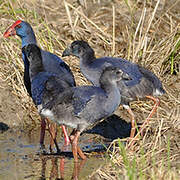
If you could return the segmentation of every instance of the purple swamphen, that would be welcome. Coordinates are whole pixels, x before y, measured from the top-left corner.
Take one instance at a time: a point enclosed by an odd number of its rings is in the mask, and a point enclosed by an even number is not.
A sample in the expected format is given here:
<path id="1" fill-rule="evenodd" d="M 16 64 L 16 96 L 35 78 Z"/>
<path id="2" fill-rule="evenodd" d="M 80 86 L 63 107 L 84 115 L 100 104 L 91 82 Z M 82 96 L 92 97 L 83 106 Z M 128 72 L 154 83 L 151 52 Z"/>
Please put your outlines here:
<path id="1" fill-rule="evenodd" d="M 78 146 L 78 139 L 81 133 L 86 129 L 96 124 L 102 119 L 107 117 L 111 115 L 118 107 L 121 101 L 121 96 L 118 88 L 116 83 L 125 78 L 126 78 L 127 74 L 122 72 L 121 68 L 113 67 L 108 67 L 103 70 L 99 79 L 100 87 L 94 86 L 84 86 L 74 87 L 68 88 L 62 91 L 62 84 L 65 81 L 60 77 L 56 75 L 50 74 L 44 71 L 42 64 L 42 59 L 40 49 L 35 45 L 30 44 L 24 48 L 24 50 L 30 63 L 30 66 L 36 63 L 39 66 L 35 65 L 36 68 L 32 71 L 35 75 L 34 81 L 39 80 L 38 76 L 46 77 L 45 89 L 44 93 L 42 97 L 42 105 L 38 106 L 38 110 L 41 115 L 46 117 L 58 124 L 68 126 L 74 128 L 70 136 L 70 137 L 74 159 L 76 162 L 78 159 L 78 154 L 83 159 L 87 158 Z M 56 84 L 56 86 L 53 85 Z"/>
<path id="2" fill-rule="evenodd" d="M 140 133 L 145 127 L 149 122 L 149 120 L 155 112 L 160 102 L 157 96 L 162 96 L 165 92 L 162 86 L 162 84 L 158 77 L 150 71 L 144 68 L 137 64 L 131 62 L 127 60 L 119 58 L 108 57 L 96 58 L 95 53 L 88 43 L 82 40 L 78 40 L 71 43 L 64 51 L 62 55 L 63 57 L 65 56 L 74 55 L 80 59 L 80 69 L 83 74 L 92 84 L 96 86 L 100 86 L 99 81 L 100 76 L 104 67 L 111 66 L 120 68 L 124 73 L 127 73 L 130 79 L 125 79 L 118 82 L 118 86 L 121 96 L 121 103 L 126 110 L 127 110 L 131 117 L 131 128 L 130 139 L 134 138 L 135 132 L 135 119 L 134 114 L 129 106 L 129 102 L 139 99 L 148 98 L 154 101 L 154 106 L 152 110 L 146 120 L 141 127 Z"/>
<path id="3" fill-rule="evenodd" d="M 75 86 L 75 82 L 74 77 L 70 69 L 66 63 L 56 55 L 41 49 L 42 61 L 43 66 L 45 71 L 49 72 L 56 73 L 60 76 L 64 76 L 69 83 L 69 86 Z M 18 20 L 11 26 L 10 26 L 4 34 L 4 37 L 8 38 L 7 37 L 16 35 L 20 37 L 22 41 L 22 48 L 30 44 L 37 44 L 35 35 L 33 30 L 29 23 L 28 23 L 24 21 Z M 24 83 L 27 90 L 27 91 L 32 98 L 36 106 L 37 106 L 42 103 L 41 102 L 41 98 L 36 96 L 33 96 L 33 92 L 31 90 L 31 85 L 29 71 L 29 62 L 24 52 L 22 50 L 22 58 L 24 62 Z M 46 124 L 46 119 L 48 123 L 48 120 L 45 118 L 41 118 L 41 123 L 40 144 L 44 147 L 44 140 Z M 50 126 L 50 128 L 48 124 L 49 130 L 50 132 L 53 137 L 54 141 L 56 138 L 56 127 Z M 70 141 L 67 135 L 67 134 L 66 130 L 64 126 L 61 126 L 65 137 L 65 144 L 68 144 Z M 40 92 L 43 89 L 39 89 Z"/>

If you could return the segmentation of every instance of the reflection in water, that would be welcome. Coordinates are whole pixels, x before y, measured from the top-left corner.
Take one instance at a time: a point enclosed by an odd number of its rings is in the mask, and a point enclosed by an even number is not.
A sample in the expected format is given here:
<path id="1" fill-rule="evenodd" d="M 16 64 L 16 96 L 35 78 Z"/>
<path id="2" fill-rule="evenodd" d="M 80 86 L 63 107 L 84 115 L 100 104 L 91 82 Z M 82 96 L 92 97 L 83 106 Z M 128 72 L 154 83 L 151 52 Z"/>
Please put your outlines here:
<path id="1" fill-rule="evenodd" d="M 47 161 L 50 161 L 51 163 L 51 168 L 50 172 L 49 177 L 50 180 L 56 179 L 61 179 L 61 180 L 65 179 L 65 175 L 66 169 L 65 165 L 68 160 L 62 157 L 50 156 L 41 156 L 42 165 L 41 176 L 39 179 L 40 180 L 45 180 L 48 176 L 47 174 L 46 176 Z M 77 180 L 80 174 L 80 171 L 84 169 L 83 168 L 86 162 L 86 160 L 81 160 L 81 161 L 74 163 L 73 171 L 70 179 Z M 69 175 L 68 175 L 69 177 L 71 176 Z"/>
<path id="2" fill-rule="evenodd" d="M 106 146 L 101 145 L 105 143 L 108 147 L 109 141 L 104 141 L 104 138 L 109 140 L 110 142 L 114 139 L 119 137 L 121 138 L 129 136 L 131 126 L 127 123 L 122 120 L 117 116 L 113 115 L 113 116 L 104 121 L 82 135 L 80 141 L 81 149 L 86 152 L 88 152 L 90 157 L 86 160 L 82 161 L 80 160 L 75 165 L 72 156 L 71 146 L 70 146 L 60 154 L 59 155 L 55 154 L 37 155 L 37 152 L 39 152 L 39 131 L 22 131 L 18 129 L 10 129 L 0 134 L 0 180 L 3 179 L 9 180 L 14 179 L 19 179 L 17 180 L 25 179 L 29 180 L 34 179 L 75 179 L 88 179 L 88 175 L 91 174 L 105 163 L 105 159 L 100 156 L 93 152 L 101 152 L 106 150 Z M 63 143 L 62 137 L 58 137 L 59 146 L 62 147 Z M 45 144 L 48 146 L 49 138 L 46 138 Z M 98 134 L 105 138 L 96 135 Z"/>
<path id="3" fill-rule="evenodd" d="M 87 179 L 86 177 L 105 163 L 105 160 L 99 156 L 93 156 L 84 161 L 78 160 L 80 161 L 74 165 L 74 160 L 72 157 L 71 147 L 69 145 L 68 149 L 63 152 L 62 155 L 52 154 L 42 155 L 38 155 L 39 147 L 39 131 L 33 131 L 30 133 L 25 131 L 21 131 L 17 129 L 18 130 L 9 130 L 1 134 L 0 135 L 0 180 L 3 179 L 7 180 L 18 179 L 18 180 L 25 179 L 29 180 L 34 179 L 60 179 Z M 83 136 L 85 139 L 91 136 L 88 134 Z M 82 147 L 90 145 L 82 142 Z M 48 137 L 46 141 L 46 146 L 49 144 Z M 63 139 L 61 144 L 58 145 L 61 147 L 63 143 Z M 89 151 L 87 148 L 85 151 Z"/>

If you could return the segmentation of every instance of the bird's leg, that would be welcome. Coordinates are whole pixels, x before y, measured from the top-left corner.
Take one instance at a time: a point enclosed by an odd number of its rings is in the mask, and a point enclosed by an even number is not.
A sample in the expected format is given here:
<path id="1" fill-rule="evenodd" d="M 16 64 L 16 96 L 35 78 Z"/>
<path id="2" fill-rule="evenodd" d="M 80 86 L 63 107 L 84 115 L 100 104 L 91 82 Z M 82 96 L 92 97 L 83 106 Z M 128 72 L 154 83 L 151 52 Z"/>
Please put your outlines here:
<path id="1" fill-rule="evenodd" d="M 70 136 L 71 142 L 73 142 L 75 138 L 79 138 L 80 134 L 80 132 L 74 129 L 73 130 Z M 86 157 L 78 145 L 77 147 L 77 151 L 80 156 L 82 159 L 86 159 Z M 78 137 L 77 137 L 76 136 L 77 136 L 77 132 L 78 133 Z"/>
<path id="2" fill-rule="evenodd" d="M 49 149 L 52 154 L 53 151 L 53 149 L 52 151 L 54 143 L 53 140 L 54 133 L 53 132 L 53 124 L 50 123 L 48 124 L 50 136 L 50 142 Z"/>
<path id="3" fill-rule="evenodd" d="M 40 143 L 41 149 L 45 150 L 43 149 L 45 149 L 44 142 L 45 133 L 46 127 L 46 122 L 45 118 L 42 118 L 41 116 L 41 124 L 40 137 Z"/>
<path id="4" fill-rule="evenodd" d="M 86 157 L 78 145 L 77 148 L 78 153 L 82 160 L 85 160 L 86 158 Z"/>
<path id="5" fill-rule="evenodd" d="M 131 109 L 132 108 L 128 108 L 127 110 L 130 115 L 131 119 L 131 128 L 130 139 L 134 138 L 135 132 L 135 118 L 134 114 Z"/>
<path id="6" fill-rule="evenodd" d="M 135 124 L 136 126 L 135 122 L 135 118 L 134 114 L 129 106 L 126 106 L 126 108 L 129 114 L 130 114 L 131 120 L 131 128 L 130 139 L 128 145 L 128 147 L 132 147 L 135 142 L 135 137 L 134 139 L 136 129 Z"/>
<path id="7" fill-rule="evenodd" d="M 70 144 L 70 140 L 65 127 L 66 126 L 62 125 L 61 126 L 64 136 L 65 142 L 64 146 L 68 146 Z"/>
<path id="8" fill-rule="evenodd" d="M 86 158 L 86 157 L 82 151 L 79 146 L 77 145 L 77 151 L 79 155 L 81 158 L 81 159 L 85 160 Z M 78 142 L 79 137 L 81 133 L 80 131 L 77 131 L 75 137 L 74 141 L 77 142 L 78 145 Z"/>
<path id="9" fill-rule="evenodd" d="M 76 162 L 78 161 L 77 150 L 77 142 L 74 141 L 75 137 L 75 135 L 73 134 L 71 134 L 70 137 L 72 147 L 72 151 L 75 163 Z"/>
<path id="10" fill-rule="evenodd" d="M 55 144 L 57 152 L 58 153 L 60 153 L 61 152 L 59 148 L 56 140 L 57 132 L 57 127 L 56 123 L 50 123 L 48 119 L 47 118 L 48 126 L 48 130 L 50 134 L 51 138 L 50 143 L 50 152 L 52 152 L 53 143 L 54 144 Z"/>
<path id="11" fill-rule="evenodd" d="M 77 162 L 78 161 L 78 157 L 77 152 L 79 155 L 82 159 L 86 159 L 86 157 L 79 147 L 78 147 L 77 143 L 78 145 L 78 140 L 81 132 L 76 130 L 75 132 L 73 129 L 73 133 L 72 131 L 70 138 L 72 146 L 72 150 L 74 158 L 74 161 Z"/>
<path id="12" fill-rule="evenodd" d="M 150 113 L 143 124 L 142 125 L 140 129 L 141 136 L 142 134 L 143 136 L 143 132 L 144 128 L 149 124 L 150 117 L 151 118 L 156 111 L 158 106 L 159 106 L 160 102 L 159 98 L 156 98 L 152 96 L 146 96 L 147 98 L 153 100 L 154 101 L 154 105 Z"/>

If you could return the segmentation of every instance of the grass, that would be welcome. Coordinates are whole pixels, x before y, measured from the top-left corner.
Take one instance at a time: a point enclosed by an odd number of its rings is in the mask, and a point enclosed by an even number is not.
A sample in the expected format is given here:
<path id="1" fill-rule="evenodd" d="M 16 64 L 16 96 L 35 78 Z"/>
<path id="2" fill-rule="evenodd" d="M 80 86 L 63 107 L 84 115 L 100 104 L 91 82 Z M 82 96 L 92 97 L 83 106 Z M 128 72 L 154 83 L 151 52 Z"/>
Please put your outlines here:
<path id="1" fill-rule="evenodd" d="M 95 50 L 97 57 L 113 55 L 115 57 L 120 57 L 125 58 L 142 65 L 153 71 L 161 80 L 167 92 L 167 94 L 161 98 L 161 104 L 156 114 L 151 119 L 148 130 L 143 138 L 137 142 L 137 146 L 134 153 L 125 148 L 120 139 L 113 142 L 113 151 L 108 153 L 110 158 L 107 164 L 96 171 L 88 178 L 114 179 L 178 179 L 180 174 L 180 155 L 179 151 L 180 133 L 180 99 L 179 92 L 180 87 L 179 83 L 180 71 L 179 61 L 180 57 L 180 26 L 177 13 L 179 14 L 178 1 L 176 0 L 163 4 L 164 1 L 139 1 L 135 0 L 131 1 L 123 0 L 120 1 L 104 0 L 77 1 L 66 0 L 54 3 L 46 1 L 42 1 L 42 3 L 18 1 L 9 0 L 5 1 L 0 0 L 1 34 L 1 44 L 0 57 L 1 61 L 0 70 L 0 76 L 12 91 L 13 94 L 17 97 L 18 105 L 23 107 L 24 113 L 24 127 L 32 123 L 34 128 L 39 122 L 39 117 L 31 100 L 28 96 L 23 84 L 23 63 L 21 57 L 21 42 L 19 38 L 15 37 L 5 40 L 2 36 L 7 27 L 12 24 L 15 20 L 20 19 L 28 21 L 32 26 L 35 32 L 39 45 L 43 48 L 60 56 L 65 47 L 71 42 L 76 39 L 85 39 Z M 138 120 L 143 122 L 152 108 L 152 103 L 148 101 L 133 102 L 131 106 Z M 71 67 L 76 79 L 77 85 L 84 85 L 89 83 L 80 72 L 78 58 L 71 57 L 62 59 Z M 122 117 L 126 112 L 123 110 L 119 110 Z M 125 120 L 129 120 L 126 115 Z"/>
<path id="2" fill-rule="evenodd" d="M 174 155 L 171 155 L 170 150 L 171 146 L 170 144 L 170 140 L 168 140 L 168 142 L 167 146 L 162 149 L 158 150 L 156 149 L 147 152 L 147 149 L 142 145 L 139 150 L 139 151 L 135 153 L 129 152 L 119 138 L 118 140 L 116 140 L 117 145 L 116 148 L 116 153 L 112 155 L 110 162 L 105 168 L 98 170 L 99 175 L 103 179 L 127 179 L 131 180 L 138 179 L 178 179 L 178 170 L 177 172 L 172 168 L 171 164 L 174 157 Z M 95 178 L 95 175 L 91 176 Z M 164 155 L 162 155 L 163 153 L 164 151 Z"/>
<path id="3" fill-rule="evenodd" d="M 179 52 L 180 50 L 180 39 L 175 46 L 174 50 L 173 51 L 170 56 L 171 66 L 171 74 L 176 73 L 178 73 L 177 70 L 174 70 L 176 55 L 178 60 L 180 57 L 180 55 L 176 52 Z"/>

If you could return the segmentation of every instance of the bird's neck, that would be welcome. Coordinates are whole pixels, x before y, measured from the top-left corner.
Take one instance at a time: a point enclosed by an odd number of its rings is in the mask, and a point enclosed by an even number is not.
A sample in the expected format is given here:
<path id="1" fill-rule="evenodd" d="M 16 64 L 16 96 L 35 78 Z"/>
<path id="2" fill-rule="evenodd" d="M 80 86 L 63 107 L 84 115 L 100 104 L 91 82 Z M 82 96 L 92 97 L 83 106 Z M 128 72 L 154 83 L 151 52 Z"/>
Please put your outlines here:
<path id="1" fill-rule="evenodd" d="M 30 32 L 32 33 L 28 33 L 26 36 L 22 36 L 21 38 L 22 42 L 22 49 L 25 45 L 26 46 L 29 44 L 37 44 L 36 39 L 34 32 Z"/>
<path id="2" fill-rule="evenodd" d="M 101 76 L 99 80 L 100 86 L 107 94 L 113 96 L 120 95 L 119 92 L 119 90 L 117 86 L 117 82 L 113 81 L 112 80 L 108 78 L 108 74 L 101 74 Z"/>
<path id="3" fill-rule="evenodd" d="M 112 82 L 109 82 L 109 80 L 103 81 L 103 82 L 102 84 L 102 79 L 100 82 L 100 86 L 107 94 L 111 94 L 111 92 L 114 92 L 118 89 L 116 84 Z"/>
<path id="4" fill-rule="evenodd" d="M 110 112 L 113 113 L 113 112 L 119 105 L 121 101 L 121 96 L 119 90 L 116 85 L 110 85 L 112 86 L 107 85 L 109 86 L 107 86 L 102 87 L 101 85 L 101 88 L 103 88 L 107 95 L 107 97 L 105 101 L 103 103 L 103 107 L 105 110 L 106 111 L 107 109 L 112 111 Z"/>
<path id="5" fill-rule="evenodd" d="M 43 64 L 41 60 L 42 59 L 36 58 L 37 59 L 33 60 L 30 62 L 29 71 L 31 82 L 32 80 L 35 76 L 41 72 L 44 72 L 44 69 Z"/>
<path id="6" fill-rule="evenodd" d="M 91 64 L 96 58 L 93 51 L 91 52 L 92 51 L 85 53 L 80 57 L 80 66 L 87 66 Z"/>

